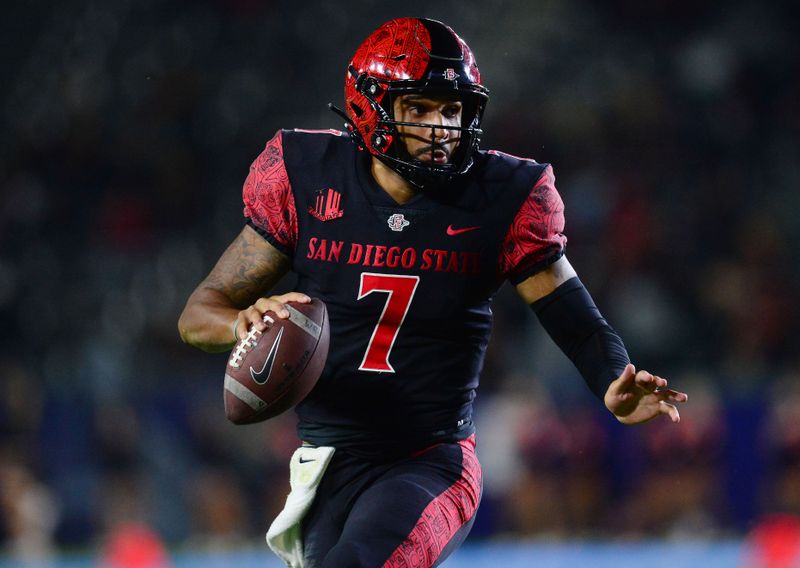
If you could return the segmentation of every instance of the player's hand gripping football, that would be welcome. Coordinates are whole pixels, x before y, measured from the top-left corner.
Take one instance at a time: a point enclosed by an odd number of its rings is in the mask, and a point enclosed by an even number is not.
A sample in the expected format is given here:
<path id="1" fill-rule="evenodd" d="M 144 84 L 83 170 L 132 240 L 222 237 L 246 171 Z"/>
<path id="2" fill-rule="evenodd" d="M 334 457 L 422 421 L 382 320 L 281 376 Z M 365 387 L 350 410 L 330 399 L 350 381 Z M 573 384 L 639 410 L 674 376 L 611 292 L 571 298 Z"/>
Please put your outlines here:
<path id="1" fill-rule="evenodd" d="M 661 414 L 668 415 L 675 424 L 680 421 L 680 415 L 674 403 L 682 403 L 688 400 L 687 394 L 666 388 L 667 380 L 643 370 L 636 372 L 634 364 L 628 364 L 621 375 L 609 385 L 604 400 L 606 406 L 621 423 L 630 425 L 642 423 L 652 419 Z"/>
<path id="2" fill-rule="evenodd" d="M 290 292 L 284 294 L 268 297 L 258 299 L 254 304 L 239 312 L 234 324 L 234 335 L 237 339 L 245 337 L 249 330 L 251 325 L 261 332 L 267 330 L 267 325 L 263 320 L 263 314 L 268 311 L 274 312 L 279 318 L 284 319 L 289 318 L 289 313 L 285 306 L 286 302 L 311 303 L 311 298 L 304 294 L 296 292 Z"/>

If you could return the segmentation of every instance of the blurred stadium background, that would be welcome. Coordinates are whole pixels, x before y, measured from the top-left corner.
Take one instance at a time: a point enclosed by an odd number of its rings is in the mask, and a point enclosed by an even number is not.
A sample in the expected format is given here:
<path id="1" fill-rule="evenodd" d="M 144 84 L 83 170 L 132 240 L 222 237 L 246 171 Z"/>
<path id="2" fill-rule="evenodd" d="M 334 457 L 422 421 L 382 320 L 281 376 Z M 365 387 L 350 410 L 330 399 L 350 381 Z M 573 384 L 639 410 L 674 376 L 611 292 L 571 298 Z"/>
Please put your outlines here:
<path id="1" fill-rule="evenodd" d="M 288 458 L 296 444 L 293 415 L 247 428 L 227 424 L 222 411 L 223 356 L 204 355 L 180 343 L 175 324 L 186 297 L 242 226 L 240 192 L 249 164 L 277 128 L 340 128 L 326 102 L 341 103 L 344 69 L 359 41 L 386 19 L 420 14 L 447 22 L 471 44 L 491 94 L 483 145 L 552 163 L 567 207 L 568 255 L 639 365 L 658 372 L 691 395 L 679 427 L 661 421 L 631 430 L 615 424 L 507 286 L 497 297 L 495 332 L 477 404 L 480 454 L 485 472 L 484 500 L 468 543 L 447 566 L 620 566 L 771 565 L 748 557 L 750 541 L 789 558 L 800 545 L 800 382 L 798 378 L 798 245 L 800 234 L 800 11 L 796 2 L 587 0 L 388 2 L 167 1 L 33 0 L 5 3 L 0 28 L 0 196 L 0 528 L 1 564 L 145 566 L 154 565 L 278 565 L 266 552 L 262 534 L 286 497 Z"/>

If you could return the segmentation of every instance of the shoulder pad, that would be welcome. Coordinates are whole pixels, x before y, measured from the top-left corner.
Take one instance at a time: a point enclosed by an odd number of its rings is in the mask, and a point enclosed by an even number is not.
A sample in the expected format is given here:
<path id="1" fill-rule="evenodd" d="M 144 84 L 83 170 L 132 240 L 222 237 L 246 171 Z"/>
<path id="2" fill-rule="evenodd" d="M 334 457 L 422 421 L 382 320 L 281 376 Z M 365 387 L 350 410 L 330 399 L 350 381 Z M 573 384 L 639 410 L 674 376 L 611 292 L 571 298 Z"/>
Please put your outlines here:
<path id="1" fill-rule="evenodd" d="M 343 136 L 346 134 L 340 130 L 332 129 L 302 129 L 296 128 L 291 131 L 298 133 L 313 134 L 324 134 L 338 136 Z"/>
<path id="2" fill-rule="evenodd" d="M 539 164 L 536 160 L 528 158 L 516 156 L 499 150 L 490 149 L 486 151 L 487 154 L 513 160 L 528 162 L 535 164 Z"/>

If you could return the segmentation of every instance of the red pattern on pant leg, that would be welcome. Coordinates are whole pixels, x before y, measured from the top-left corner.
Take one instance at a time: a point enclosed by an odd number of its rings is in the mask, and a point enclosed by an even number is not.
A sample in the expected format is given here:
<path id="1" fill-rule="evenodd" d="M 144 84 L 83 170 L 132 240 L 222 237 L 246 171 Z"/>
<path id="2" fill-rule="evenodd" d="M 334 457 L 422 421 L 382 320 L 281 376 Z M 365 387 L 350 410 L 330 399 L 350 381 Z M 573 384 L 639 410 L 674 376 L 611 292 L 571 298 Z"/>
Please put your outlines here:
<path id="1" fill-rule="evenodd" d="M 458 443 L 462 449 L 462 472 L 460 478 L 426 507 L 412 531 L 404 541 L 391 555 L 384 565 L 384 568 L 421 568 L 433 566 L 444 548 L 460 528 L 472 518 L 476 511 L 480 498 L 482 470 L 475 454 L 475 437 L 471 437 Z"/>

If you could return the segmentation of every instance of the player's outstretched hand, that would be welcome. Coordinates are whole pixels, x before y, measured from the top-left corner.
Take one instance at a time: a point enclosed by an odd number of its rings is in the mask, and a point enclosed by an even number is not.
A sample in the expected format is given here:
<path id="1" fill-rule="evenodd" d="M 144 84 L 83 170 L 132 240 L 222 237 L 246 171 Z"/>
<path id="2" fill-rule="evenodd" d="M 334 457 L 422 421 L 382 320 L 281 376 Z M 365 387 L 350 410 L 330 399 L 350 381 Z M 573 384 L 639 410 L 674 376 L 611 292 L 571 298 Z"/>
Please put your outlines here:
<path id="1" fill-rule="evenodd" d="M 311 298 L 305 294 L 294 292 L 290 292 L 284 294 L 258 299 L 254 304 L 239 312 L 237 319 L 234 325 L 235 331 L 235 337 L 240 338 L 246 335 L 251 325 L 255 326 L 259 331 L 263 332 L 267 327 L 262 318 L 264 313 L 268 311 L 274 312 L 279 318 L 284 319 L 289 318 L 289 313 L 284 304 L 288 302 L 311 303 Z"/>
<path id="2" fill-rule="evenodd" d="M 680 415 L 674 403 L 680 403 L 688 401 L 688 395 L 684 393 L 667 389 L 667 380 L 643 370 L 637 372 L 633 364 L 628 364 L 620 376 L 610 384 L 604 398 L 605 405 L 621 423 L 630 425 L 642 423 L 652 419 L 661 414 L 668 415 L 675 424 L 680 421 Z"/>

